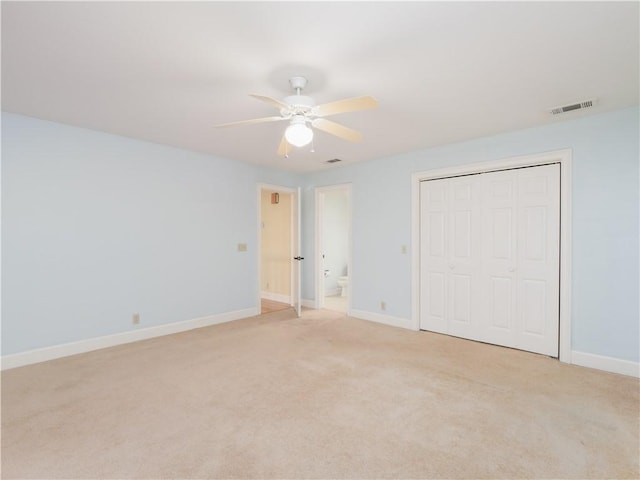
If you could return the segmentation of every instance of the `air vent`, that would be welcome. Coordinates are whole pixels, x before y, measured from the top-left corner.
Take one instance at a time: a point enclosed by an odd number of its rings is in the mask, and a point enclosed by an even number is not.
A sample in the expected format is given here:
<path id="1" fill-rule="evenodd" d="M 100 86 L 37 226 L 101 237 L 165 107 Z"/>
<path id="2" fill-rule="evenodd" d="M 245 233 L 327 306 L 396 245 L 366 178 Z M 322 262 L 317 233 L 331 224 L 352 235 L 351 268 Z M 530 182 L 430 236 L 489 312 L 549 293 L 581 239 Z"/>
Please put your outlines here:
<path id="1" fill-rule="evenodd" d="M 333 164 L 333 163 L 337 163 L 342 161 L 341 159 L 335 158 L 336 159 L 327 160 L 326 163 Z"/>
<path id="2" fill-rule="evenodd" d="M 597 99 L 592 99 L 572 104 L 553 108 L 549 111 L 554 115 L 556 115 L 576 110 L 588 108 L 593 107 L 597 103 Z"/>

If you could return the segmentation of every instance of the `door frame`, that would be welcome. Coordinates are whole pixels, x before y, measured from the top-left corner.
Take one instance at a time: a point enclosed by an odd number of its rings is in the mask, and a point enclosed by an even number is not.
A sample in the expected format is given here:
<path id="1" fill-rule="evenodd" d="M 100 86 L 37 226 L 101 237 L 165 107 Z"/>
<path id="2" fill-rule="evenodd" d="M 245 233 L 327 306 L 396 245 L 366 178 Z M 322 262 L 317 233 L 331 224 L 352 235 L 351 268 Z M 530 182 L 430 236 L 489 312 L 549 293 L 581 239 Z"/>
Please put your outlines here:
<path id="1" fill-rule="evenodd" d="M 346 191 L 348 198 L 348 250 L 347 269 L 349 278 L 349 282 L 347 300 L 347 315 L 350 315 L 352 306 L 352 287 L 353 283 L 352 264 L 352 183 L 344 183 L 315 188 L 315 248 L 314 265 L 316 274 L 315 277 L 315 308 L 320 309 L 324 307 L 324 271 L 322 267 L 322 241 L 323 233 L 322 229 L 323 201 L 321 201 L 321 196 L 326 193 L 331 191 L 342 190 Z"/>
<path id="2" fill-rule="evenodd" d="M 507 169 L 536 166 L 556 163 L 560 163 L 560 271 L 559 360 L 566 363 L 571 363 L 571 227 L 571 171 L 572 149 L 565 149 L 543 153 L 514 157 L 429 170 L 413 173 L 411 179 L 411 235 L 412 240 L 411 255 L 412 274 L 411 283 L 411 328 L 419 331 L 420 295 L 420 181 L 464 175 L 486 173 Z"/>
<path id="3" fill-rule="evenodd" d="M 262 278 L 261 276 L 262 272 L 262 190 L 266 190 L 275 191 L 279 193 L 291 194 L 290 219 L 291 250 L 290 255 L 292 260 L 297 246 L 293 243 L 296 241 L 296 228 L 300 229 L 296 212 L 296 207 L 298 200 L 298 189 L 296 188 L 264 183 L 257 183 L 257 271 L 258 275 L 257 290 L 257 299 L 258 311 L 261 312 L 262 290 L 261 286 Z M 295 290 L 294 286 L 295 276 L 295 263 L 291 260 L 290 274 L 290 306 L 295 306 L 296 299 L 294 297 Z"/>

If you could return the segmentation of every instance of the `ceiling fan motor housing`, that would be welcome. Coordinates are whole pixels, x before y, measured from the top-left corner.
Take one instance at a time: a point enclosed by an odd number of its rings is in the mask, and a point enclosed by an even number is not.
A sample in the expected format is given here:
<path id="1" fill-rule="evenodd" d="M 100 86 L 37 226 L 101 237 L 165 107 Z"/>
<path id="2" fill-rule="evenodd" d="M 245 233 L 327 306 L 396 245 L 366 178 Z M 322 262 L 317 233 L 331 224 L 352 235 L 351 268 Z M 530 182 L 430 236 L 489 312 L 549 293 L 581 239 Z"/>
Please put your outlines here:
<path id="1" fill-rule="evenodd" d="M 309 113 L 315 105 L 315 103 L 312 98 L 307 96 L 301 95 L 293 95 L 285 98 L 283 103 L 290 105 L 289 111 L 294 114 L 302 114 Z M 288 109 L 283 109 L 282 111 L 283 113 Z"/>
<path id="2" fill-rule="evenodd" d="M 314 100 L 311 97 L 300 94 L 307 84 L 307 78 L 300 76 L 293 76 L 289 81 L 291 86 L 296 92 L 296 94 L 289 96 L 284 99 L 284 102 L 292 107 L 288 109 L 282 109 L 281 112 L 283 115 L 287 112 L 293 115 L 306 114 L 310 113 L 315 104 Z"/>

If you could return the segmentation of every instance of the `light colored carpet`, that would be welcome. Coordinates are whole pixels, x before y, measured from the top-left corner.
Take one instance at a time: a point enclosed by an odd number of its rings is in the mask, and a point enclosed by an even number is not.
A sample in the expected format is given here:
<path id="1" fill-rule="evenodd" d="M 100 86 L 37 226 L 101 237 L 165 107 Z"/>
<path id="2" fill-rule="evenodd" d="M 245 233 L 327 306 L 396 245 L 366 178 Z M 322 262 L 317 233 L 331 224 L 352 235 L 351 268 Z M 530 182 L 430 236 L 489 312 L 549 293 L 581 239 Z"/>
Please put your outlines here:
<path id="1" fill-rule="evenodd" d="M 637 478 L 639 474 L 639 383 L 636 379 L 568 365 L 537 355 L 424 332 L 413 332 L 350 318 L 336 312 L 306 310 L 302 319 L 293 319 L 289 310 L 11 370 L 2 373 L 2 478 L 541 478 Z"/>

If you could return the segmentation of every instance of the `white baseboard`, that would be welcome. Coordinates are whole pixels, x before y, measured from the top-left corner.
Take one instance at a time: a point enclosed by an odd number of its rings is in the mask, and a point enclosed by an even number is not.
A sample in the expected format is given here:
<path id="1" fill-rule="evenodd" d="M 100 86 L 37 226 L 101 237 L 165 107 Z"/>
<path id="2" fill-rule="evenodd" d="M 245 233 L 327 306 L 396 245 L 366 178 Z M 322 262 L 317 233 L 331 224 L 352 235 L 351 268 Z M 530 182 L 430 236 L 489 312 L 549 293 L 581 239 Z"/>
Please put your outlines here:
<path id="1" fill-rule="evenodd" d="M 396 327 L 411 329 L 411 320 L 372 312 L 357 310 L 352 310 L 349 312 L 349 316 L 356 318 L 362 319 Z"/>
<path id="2" fill-rule="evenodd" d="M 130 331 L 48 347 L 37 349 L 10 355 L 2 356 L 0 370 L 9 369 L 91 351 L 172 334 L 194 329 L 218 324 L 249 317 L 260 314 L 258 307 L 208 316 L 184 321 L 138 329 Z"/>
<path id="3" fill-rule="evenodd" d="M 270 292 L 262 291 L 261 294 L 261 298 L 263 299 L 275 301 L 284 303 L 291 304 L 291 296 L 289 295 L 279 294 Z"/>
<path id="4" fill-rule="evenodd" d="M 640 363 L 604 356 L 577 351 L 571 351 L 571 363 L 577 365 L 606 371 L 619 374 L 640 378 Z"/>
<path id="5" fill-rule="evenodd" d="M 150 327 L 65 344 L 42 348 L 1 357 L 0 371 L 9 369 L 115 346 L 218 324 L 258 315 L 260 309 L 255 307 L 247 309 L 208 316 L 185 321 Z M 582 352 L 573 350 L 571 354 L 571 363 L 577 365 L 629 376 L 640 378 L 640 363 L 621 359 Z M 411 321 L 407 319 L 360 310 L 350 310 L 350 316 L 361 319 L 396 327 L 411 329 Z M 315 300 L 307 299 L 302 299 L 302 306 L 315 309 L 316 305 Z"/>
<path id="6" fill-rule="evenodd" d="M 577 351 L 571 351 L 571 364 L 592 368 L 609 372 L 619 374 L 640 378 L 640 363 L 621 359 Z M 361 310 L 351 310 L 350 316 L 392 326 L 409 329 L 413 330 L 412 323 L 409 319 L 405 319 Z"/>

